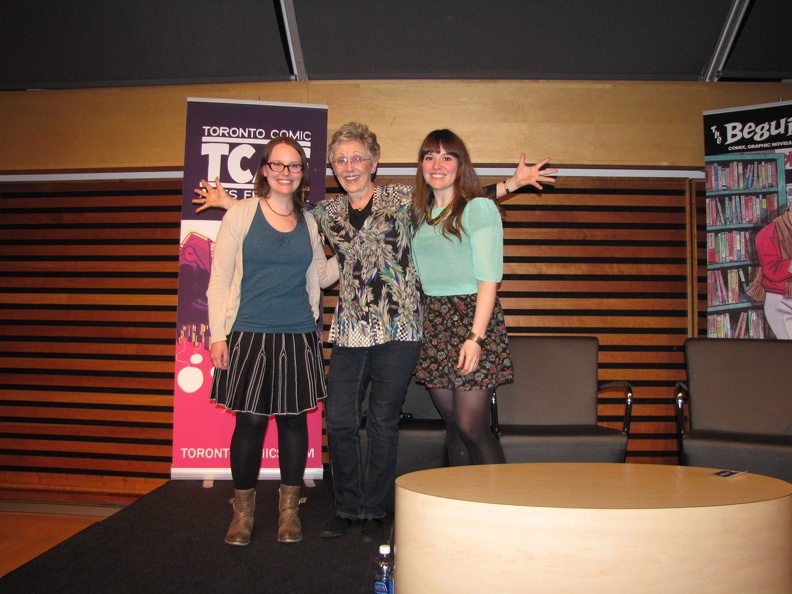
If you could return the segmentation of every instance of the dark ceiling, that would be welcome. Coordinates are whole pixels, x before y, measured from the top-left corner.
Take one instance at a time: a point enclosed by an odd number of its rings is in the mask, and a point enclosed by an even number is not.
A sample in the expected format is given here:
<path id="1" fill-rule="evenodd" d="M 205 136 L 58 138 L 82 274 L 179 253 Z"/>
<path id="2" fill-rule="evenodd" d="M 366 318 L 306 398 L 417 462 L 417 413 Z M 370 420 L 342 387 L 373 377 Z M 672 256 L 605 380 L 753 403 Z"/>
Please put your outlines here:
<path id="1" fill-rule="evenodd" d="M 792 0 L 242 0 L 2 0 L 3 33 L 0 37 L 0 90 L 79 88 L 117 86 L 345 79 L 505 79 L 679 81 L 792 81 Z"/>

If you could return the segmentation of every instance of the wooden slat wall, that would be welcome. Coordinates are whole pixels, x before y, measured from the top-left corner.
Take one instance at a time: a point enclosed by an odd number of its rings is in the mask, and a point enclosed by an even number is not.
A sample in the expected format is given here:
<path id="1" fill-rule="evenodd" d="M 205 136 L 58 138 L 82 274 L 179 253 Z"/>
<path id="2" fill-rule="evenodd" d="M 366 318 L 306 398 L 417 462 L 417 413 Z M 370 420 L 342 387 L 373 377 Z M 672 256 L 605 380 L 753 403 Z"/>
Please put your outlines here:
<path id="1" fill-rule="evenodd" d="M 682 368 L 679 348 L 688 333 L 686 200 L 687 180 L 610 179 L 563 179 L 540 195 L 520 194 L 505 203 L 505 275 L 500 295 L 506 309 L 508 325 L 512 333 L 529 334 L 597 335 L 600 342 L 600 381 L 625 380 L 632 382 L 635 396 L 628 462 L 677 463 L 674 429 L 673 387 Z M 617 394 L 602 393 L 599 410 L 600 423 L 614 426 L 622 407 L 615 406 Z"/>
<path id="2" fill-rule="evenodd" d="M 0 190 L 3 218 L 0 224 L 3 267 L 0 277 L 0 341 L 0 496 L 46 500 L 59 492 L 74 500 L 126 502 L 155 488 L 169 478 L 171 458 L 173 383 L 181 182 L 126 182 L 96 183 L 4 184 Z"/>
<path id="3" fill-rule="evenodd" d="M 172 431 L 173 357 L 175 339 L 181 182 L 159 180 L 147 182 L 97 182 L 6 184 L 0 186 L 3 270 L 0 276 L 0 339 L 0 497 L 127 502 L 169 479 Z M 701 254 L 701 245 L 691 247 L 687 221 L 699 216 L 687 209 L 689 180 L 672 179 L 566 178 L 544 191 L 515 194 L 505 203 L 506 265 L 500 294 L 512 334 L 596 335 L 601 341 L 600 380 L 627 379 L 635 386 L 635 405 L 628 460 L 635 462 L 676 463 L 673 417 L 673 385 L 685 376 L 681 348 L 692 322 L 690 293 L 701 292 L 687 278 L 694 269 L 687 252 Z M 600 422 L 614 425 L 618 409 L 607 392 L 600 402 Z M 338 291 L 331 288 L 325 298 L 324 323 L 328 330 Z M 378 178 L 378 183 L 413 181 L 406 178 Z M 328 178 L 328 195 L 340 192 Z"/>

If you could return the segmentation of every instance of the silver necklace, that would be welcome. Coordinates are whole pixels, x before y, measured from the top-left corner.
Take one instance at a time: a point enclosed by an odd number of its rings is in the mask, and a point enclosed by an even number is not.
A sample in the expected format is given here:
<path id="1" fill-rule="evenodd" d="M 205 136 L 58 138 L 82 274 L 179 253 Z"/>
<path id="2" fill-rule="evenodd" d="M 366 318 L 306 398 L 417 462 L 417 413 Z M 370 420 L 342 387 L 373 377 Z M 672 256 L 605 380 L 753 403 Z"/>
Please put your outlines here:
<path id="1" fill-rule="evenodd" d="M 264 200 L 267 205 L 272 212 L 277 215 L 283 217 L 288 217 L 292 216 L 294 212 L 294 208 L 288 213 L 287 214 L 283 214 L 276 211 L 275 211 L 269 203 L 267 198 L 265 196 Z"/>

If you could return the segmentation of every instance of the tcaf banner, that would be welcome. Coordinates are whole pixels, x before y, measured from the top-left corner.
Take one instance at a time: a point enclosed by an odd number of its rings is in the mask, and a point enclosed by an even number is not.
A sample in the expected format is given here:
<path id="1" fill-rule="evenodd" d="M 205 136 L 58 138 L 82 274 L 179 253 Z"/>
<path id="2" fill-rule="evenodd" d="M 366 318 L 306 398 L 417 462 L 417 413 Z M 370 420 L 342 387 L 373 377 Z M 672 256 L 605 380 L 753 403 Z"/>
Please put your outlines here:
<path id="1" fill-rule="evenodd" d="M 234 425 L 234 414 L 209 402 L 213 368 L 209 354 L 208 319 L 206 298 L 214 243 L 224 211 L 212 208 L 197 215 L 192 200 L 202 178 L 214 183 L 218 177 L 225 188 L 239 200 L 253 196 L 253 182 L 263 146 L 275 137 L 287 136 L 299 142 L 307 154 L 310 179 L 310 202 L 325 198 L 327 131 L 327 106 L 246 101 L 232 101 L 188 98 L 179 265 L 179 283 L 175 363 L 172 479 L 230 480 L 229 447 Z M 309 445 L 306 478 L 322 478 L 321 436 L 321 405 L 308 415 Z M 267 431 L 260 478 L 279 479 L 276 423 L 272 420 Z"/>

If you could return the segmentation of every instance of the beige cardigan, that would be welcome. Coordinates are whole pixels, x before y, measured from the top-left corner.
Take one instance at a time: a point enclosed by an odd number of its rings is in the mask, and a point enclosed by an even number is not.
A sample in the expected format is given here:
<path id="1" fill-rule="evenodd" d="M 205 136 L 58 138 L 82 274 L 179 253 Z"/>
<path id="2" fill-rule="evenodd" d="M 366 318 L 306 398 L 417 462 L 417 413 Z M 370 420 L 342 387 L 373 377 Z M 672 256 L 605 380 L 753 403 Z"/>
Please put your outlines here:
<path id="1" fill-rule="evenodd" d="M 225 339 L 232 329 L 240 304 L 241 283 L 243 272 L 242 252 L 244 240 L 261 202 L 257 197 L 236 202 L 225 214 L 218 232 L 214 249 L 210 280 L 207 291 L 209 327 L 213 343 Z M 318 320 L 321 289 L 333 284 L 339 277 L 339 268 L 336 256 L 327 260 L 316 221 L 310 213 L 303 209 L 303 215 L 308 226 L 313 252 L 313 260 L 306 273 L 306 285 L 314 318 Z"/>

